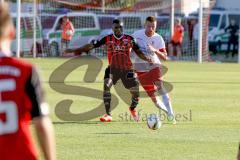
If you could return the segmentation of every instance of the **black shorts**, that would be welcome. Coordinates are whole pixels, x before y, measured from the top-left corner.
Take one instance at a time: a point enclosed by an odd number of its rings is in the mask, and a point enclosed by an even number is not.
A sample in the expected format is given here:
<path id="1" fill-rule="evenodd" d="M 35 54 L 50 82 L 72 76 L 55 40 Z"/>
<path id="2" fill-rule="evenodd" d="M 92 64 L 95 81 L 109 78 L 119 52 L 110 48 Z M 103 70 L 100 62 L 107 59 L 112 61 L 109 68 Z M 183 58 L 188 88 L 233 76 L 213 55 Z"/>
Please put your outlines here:
<path id="1" fill-rule="evenodd" d="M 110 78 L 111 76 L 114 85 L 116 84 L 119 79 L 121 79 L 121 80 L 123 84 L 126 89 L 130 89 L 130 88 L 138 86 L 138 82 L 136 78 L 133 70 L 129 70 L 115 69 L 111 68 L 108 66 L 105 70 L 104 80 L 105 79 Z M 111 74 L 112 76 L 109 75 Z"/>
<path id="2" fill-rule="evenodd" d="M 67 46 L 68 48 L 70 41 L 70 40 L 61 39 L 61 43 Z"/>

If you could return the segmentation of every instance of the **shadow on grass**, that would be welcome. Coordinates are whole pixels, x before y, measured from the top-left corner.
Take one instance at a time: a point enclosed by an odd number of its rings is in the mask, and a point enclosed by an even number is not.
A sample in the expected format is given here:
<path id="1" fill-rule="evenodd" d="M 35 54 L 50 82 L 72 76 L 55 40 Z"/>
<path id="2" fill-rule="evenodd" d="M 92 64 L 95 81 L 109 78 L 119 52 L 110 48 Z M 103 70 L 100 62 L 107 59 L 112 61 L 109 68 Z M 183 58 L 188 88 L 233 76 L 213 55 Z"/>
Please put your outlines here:
<path id="1" fill-rule="evenodd" d="M 96 121 L 72 121 L 60 122 L 56 122 L 56 121 L 52 123 L 55 125 L 70 124 L 88 124 L 86 125 L 95 124 L 104 124 L 102 122 Z"/>
<path id="2" fill-rule="evenodd" d="M 91 133 L 93 134 L 106 135 L 133 135 L 137 133 L 123 132 L 111 132 L 113 133 L 109 132 L 102 132 L 100 133 Z"/>

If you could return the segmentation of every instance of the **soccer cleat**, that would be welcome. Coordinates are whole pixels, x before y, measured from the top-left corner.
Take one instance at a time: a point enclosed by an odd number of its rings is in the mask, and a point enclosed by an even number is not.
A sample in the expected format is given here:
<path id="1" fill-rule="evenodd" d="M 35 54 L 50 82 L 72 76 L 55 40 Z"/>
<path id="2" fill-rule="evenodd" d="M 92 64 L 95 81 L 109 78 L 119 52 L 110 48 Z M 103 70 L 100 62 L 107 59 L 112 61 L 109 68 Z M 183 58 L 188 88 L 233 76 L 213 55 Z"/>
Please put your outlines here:
<path id="1" fill-rule="evenodd" d="M 107 114 L 104 115 L 104 116 L 100 118 L 100 121 L 103 122 L 111 122 L 112 120 L 112 116 L 111 116 Z"/>
<path id="2" fill-rule="evenodd" d="M 137 123 L 139 120 L 138 114 L 136 109 L 131 110 L 130 106 L 129 109 L 129 110 L 133 118 Z"/>
<path id="3" fill-rule="evenodd" d="M 175 125 L 176 124 L 177 124 L 175 117 L 173 115 L 169 115 L 167 118 L 168 122 Z"/>

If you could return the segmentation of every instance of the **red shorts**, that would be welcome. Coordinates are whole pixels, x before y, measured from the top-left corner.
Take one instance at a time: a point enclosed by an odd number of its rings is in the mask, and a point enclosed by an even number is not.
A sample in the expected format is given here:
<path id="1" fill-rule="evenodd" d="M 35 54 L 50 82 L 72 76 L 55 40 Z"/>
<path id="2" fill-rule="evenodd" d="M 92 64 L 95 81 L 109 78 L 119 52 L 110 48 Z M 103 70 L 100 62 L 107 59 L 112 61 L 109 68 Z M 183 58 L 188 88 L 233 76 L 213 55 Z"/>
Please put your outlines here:
<path id="1" fill-rule="evenodd" d="M 159 67 L 157 67 L 153 69 L 148 72 L 137 72 L 138 78 L 142 86 L 145 90 L 147 92 L 155 92 L 157 88 L 155 84 L 156 81 L 160 81 L 161 82 L 162 80 L 161 71 Z"/>

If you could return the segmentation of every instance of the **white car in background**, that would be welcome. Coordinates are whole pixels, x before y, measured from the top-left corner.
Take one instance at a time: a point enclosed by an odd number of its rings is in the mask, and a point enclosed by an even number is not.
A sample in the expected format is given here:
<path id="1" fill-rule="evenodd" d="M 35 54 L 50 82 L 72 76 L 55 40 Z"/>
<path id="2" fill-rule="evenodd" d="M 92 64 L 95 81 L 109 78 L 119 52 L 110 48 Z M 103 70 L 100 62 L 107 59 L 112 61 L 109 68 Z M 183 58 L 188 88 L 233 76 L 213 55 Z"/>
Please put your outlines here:
<path id="1" fill-rule="evenodd" d="M 225 32 L 225 28 L 229 26 L 231 18 L 232 19 L 234 19 L 237 25 L 240 25 L 240 10 L 228 10 L 220 9 L 216 9 L 211 11 L 210 15 L 209 32 L 208 36 L 209 46 L 210 51 L 213 51 L 214 53 L 224 51 L 228 50 L 227 49 L 227 43 L 229 38 L 229 34 Z"/>

